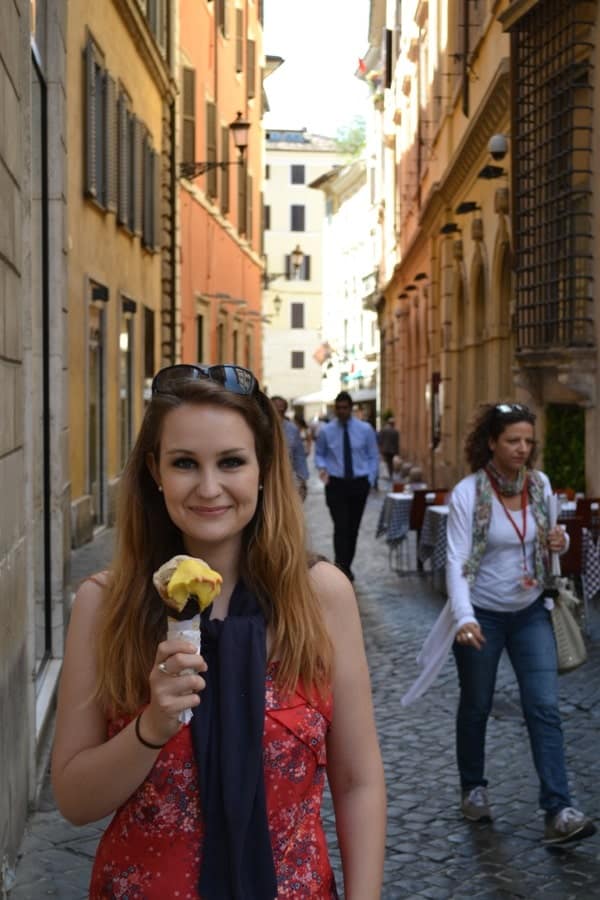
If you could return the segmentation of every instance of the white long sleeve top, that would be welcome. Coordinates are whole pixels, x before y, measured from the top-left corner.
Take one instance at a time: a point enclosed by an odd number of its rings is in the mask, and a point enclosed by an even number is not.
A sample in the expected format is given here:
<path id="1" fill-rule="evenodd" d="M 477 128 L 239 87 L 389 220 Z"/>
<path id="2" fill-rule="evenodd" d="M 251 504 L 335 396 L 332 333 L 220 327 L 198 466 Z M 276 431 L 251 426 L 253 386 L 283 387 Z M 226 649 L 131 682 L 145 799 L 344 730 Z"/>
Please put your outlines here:
<path id="1" fill-rule="evenodd" d="M 530 591 L 516 590 L 519 578 L 522 556 L 521 546 L 514 530 L 502 512 L 499 501 L 494 496 L 488 543 L 472 588 L 463 572 L 463 565 L 471 556 L 476 492 L 476 475 L 472 474 L 463 479 L 453 489 L 449 503 L 447 530 L 447 551 L 446 576 L 448 599 L 432 628 L 417 658 L 422 671 L 401 700 L 403 706 L 409 705 L 426 691 L 443 668 L 457 631 L 467 622 L 476 622 L 472 599 L 477 599 L 477 605 L 500 610 L 525 608 L 539 595 L 539 587 Z M 535 524 L 528 505 L 528 527 L 527 556 L 529 571 L 533 571 L 533 542 L 535 535 Z M 550 482 L 544 473 L 539 472 L 544 482 L 544 493 L 547 498 L 551 493 Z M 492 577 L 497 588 L 492 594 Z M 506 527 L 513 535 L 507 538 Z M 503 571 L 500 579 L 499 564 Z"/>

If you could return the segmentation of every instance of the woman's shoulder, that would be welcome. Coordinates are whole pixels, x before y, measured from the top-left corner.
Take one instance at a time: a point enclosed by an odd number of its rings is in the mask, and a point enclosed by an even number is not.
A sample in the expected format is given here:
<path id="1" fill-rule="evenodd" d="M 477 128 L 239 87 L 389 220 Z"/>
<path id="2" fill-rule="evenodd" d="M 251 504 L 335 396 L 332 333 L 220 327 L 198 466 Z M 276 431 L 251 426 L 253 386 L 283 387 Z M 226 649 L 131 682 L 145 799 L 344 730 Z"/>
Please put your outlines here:
<path id="1" fill-rule="evenodd" d="M 477 473 L 471 473 L 462 479 L 452 488 L 450 502 L 458 500 L 467 500 L 473 498 L 476 491 Z"/>
<path id="2" fill-rule="evenodd" d="M 334 614 L 348 608 L 348 603 L 354 602 L 354 591 L 348 578 L 339 568 L 323 558 L 318 558 L 310 568 L 310 578 L 314 589 L 323 607 L 324 612 Z"/>
<path id="3" fill-rule="evenodd" d="M 108 569 L 103 571 L 89 575 L 80 581 L 75 593 L 74 604 L 90 608 L 99 607 L 104 600 L 112 582 L 112 574 Z"/>

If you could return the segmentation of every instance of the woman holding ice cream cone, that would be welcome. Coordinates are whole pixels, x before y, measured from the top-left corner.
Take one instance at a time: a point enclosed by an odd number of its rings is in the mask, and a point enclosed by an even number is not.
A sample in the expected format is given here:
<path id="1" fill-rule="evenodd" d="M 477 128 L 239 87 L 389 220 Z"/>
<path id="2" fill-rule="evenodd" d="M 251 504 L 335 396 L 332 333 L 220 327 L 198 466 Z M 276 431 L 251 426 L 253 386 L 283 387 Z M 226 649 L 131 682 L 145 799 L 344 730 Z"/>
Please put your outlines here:
<path id="1" fill-rule="evenodd" d="M 111 571 L 84 582 L 74 602 L 61 681 L 52 772 L 57 805 L 68 819 L 80 825 L 115 813 L 97 849 L 89 897 L 132 896 L 154 898 L 177 896 L 210 900 L 258 900 L 338 897 L 319 813 L 325 775 L 333 795 L 347 900 L 372 900 L 380 896 L 385 828 L 385 787 L 373 716 L 368 672 L 356 602 L 349 582 L 335 567 L 321 560 L 312 565 L 304 548 L 303 517 L 278 416 L 250 371 L 238 367 L 178 365 L 161 370 L 153 379 L 152 398 L 120 485 L 116 557 Z M 203 563 L 182 577 L 178 557 Z M 167 627 L 167 618 L 183 618 L 183 638 Z M 200 653 L 191 623 L 199 622 Z"/>

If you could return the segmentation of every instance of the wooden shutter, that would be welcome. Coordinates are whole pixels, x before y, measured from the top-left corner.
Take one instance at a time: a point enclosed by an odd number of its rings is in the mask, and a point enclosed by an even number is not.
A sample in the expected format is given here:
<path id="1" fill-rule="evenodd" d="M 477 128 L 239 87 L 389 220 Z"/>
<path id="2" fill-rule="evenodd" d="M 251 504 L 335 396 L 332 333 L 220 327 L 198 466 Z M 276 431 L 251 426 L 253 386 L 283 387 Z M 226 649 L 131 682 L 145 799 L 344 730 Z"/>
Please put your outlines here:
<path id="1" fill-rule="evenodd" d="M 128 102 L 126 96 L 121 92 L 118 102 L 118 201 L 117 220 L 120 225 L 129 226 L 130 184 L 130 143 Z"/>
<path id="2" fill-rule="evenodd" d="M 152 156 L 153 186 L 153 235 L 152 244 L 153 248 L 156 252 L 160 251 L 162 244 L 162 155 L 154 150 Z"/>
<path id="3" fill-rule="evenodd" d="M 291 255 L 286 253 L 285 258 L 285 274 L 286 280 L 291 280 Z"/>
<path id="4" fill-rule="evenodd" d="M 256 93 L 256 48 L 254 40 L 248 39 L 247 44 L 247 95 L 248 99 L 254 98 Z"/>
<path id="5" fill-rule="evenodd" d="M 85 169 L 84 192 L 88 195 L 96 197 L 97 193 L 96 164 L 97 166 L 96 151 L 96 62 L 94 47 L 92 41 L 88 40 L 84 53 L 85 81 Z"/>
<path id="6" fill-rule="evenodd" d="M 247 205 L 246 228 L 246 235 L 249 242 L 252 242 L 253 232 L 253 178 L 249 174 L 247 177 Z"/>
<path id="7" fill-rule="evenodd" d="M 228 213 L 230 208 L 230 166 L 225 164 L 221 170 L 221 212 L 224 214 Z M 225 163 L 229 162 L 230 130 L 228 126 L 222 126 L 221 131 L 221 161 Z"/>
<path id="8" fill-rule="evenodd" d="M 193 164 L 196 158 L 195 145 L 196 121 L 195 123 L 196 97 L 195 84 L 196 74 L 195 70 L 191 68 L 183 68 L 182 124 L 182 163 Z"/>
<path id="9" fill-rule="evenodd" d="M 300 302 L 293 302 L 290 304 L 291 310 L 291 328 L 296 329 L 304 329 L 304 303 Z"/>
<path id="10" fill-rule="evenodd" d="M 153 191 L 154 185 L 152 167 L 152 150 L 149 137 L 146 133 L 142 140 L 142 182 L 143 186 L 142 195 L 142 242 L 145 247 L 153 247 L 153 237 L 152 233 L 153 227 Z"/>
<path id="11" fill-rule="evenodd" d="M 216 0 L 217 26 L 225 37 L 227 33 L 227 0 Z"/>
<path id="12" fill-rule="evenodd" d="M 243 59 L 244 37 L 244 13 L 243 9 L 236 9 L 236 72 L 241 73 L 243 70 Z"/>
<path id="13" fill-rule="evenodd" d="M 311 264 L 311 259 L 309 255 L 305 254 L 303 258 L 302 270 L 302 278 L 308 281 L 311 277 L 311 269 L 310 262 Z"/>
<path id="14" fill-rule="evenodd" d="M 239 234 L 246 234 L 247 226 L 247 171 L 245 160 L 238 168 L 238 230 Z"/>
<path id="15" fill-rule="evenodd" d="M 130 228 L 136 234 L 140 235 L 142 231 L 143 193 L 143 145 L 145 130 L 143 123 L 133 114 L 130 121 L 131 149 L 130 157 L 131 161 L 131 174 L 130 183 L 131 187 L 130 206 Z"/>
<path id="16" fill-rule="evenodd" d="M 206 105 L 206 160 L 209 162 L 217 162 L 217 123 L 216 104 L 209 100 Z M 218 170 L 215 167 L 207 172 L 207 192 L 211 198 L 216 198 L 218 194 L 218 187 L 217 180 Z"/>
<path id="17" fill-rule="evenodd" d="M 106 112 L 105 123 L 105 165 L 106 169 L 105 182 L 106 187 L 105 196 L 105 207 L 112 212 L 116 212 L 117 208 L 118 184 L 118 125 L 116 91 L 116 83 L 114 78 L 107 74 L 106 78 L 105 93 Z"/>

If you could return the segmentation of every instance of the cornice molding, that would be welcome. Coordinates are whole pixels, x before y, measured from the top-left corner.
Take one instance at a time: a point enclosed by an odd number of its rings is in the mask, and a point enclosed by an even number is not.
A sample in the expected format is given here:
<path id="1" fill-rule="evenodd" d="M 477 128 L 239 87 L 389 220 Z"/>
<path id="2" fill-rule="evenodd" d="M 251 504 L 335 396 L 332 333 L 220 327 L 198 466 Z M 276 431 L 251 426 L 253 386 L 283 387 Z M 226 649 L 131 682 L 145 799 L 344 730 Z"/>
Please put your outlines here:
<path id="1" fill-rule="evenodd" d="M 113 0 L 114 4 L 122 18 L 138 51 L 150 74 L 160 91 L 163 97 L 168 96 L 170 100 L 176 97 L 178 89 L 167 62 L 160 53 L 149 31 L 148 26 L 135 0 Z"/>

